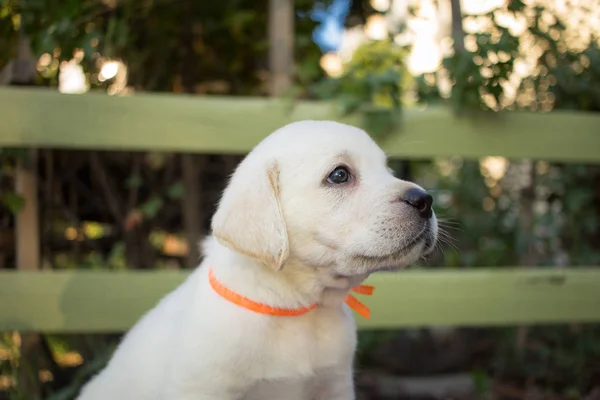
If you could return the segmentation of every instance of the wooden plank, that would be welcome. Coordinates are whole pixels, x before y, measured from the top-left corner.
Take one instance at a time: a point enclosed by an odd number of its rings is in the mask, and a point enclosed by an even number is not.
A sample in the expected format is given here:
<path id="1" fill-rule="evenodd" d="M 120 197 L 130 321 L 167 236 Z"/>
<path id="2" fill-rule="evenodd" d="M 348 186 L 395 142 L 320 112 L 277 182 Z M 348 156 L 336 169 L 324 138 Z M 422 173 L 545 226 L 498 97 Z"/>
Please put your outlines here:
<path id="1" fill-rule="evenodd" d="M 521 323 L 540 324 L 578 322 L 600 322 L 600 268 L 544 269 L 462 270 L 417 270 L 398 273 L 377 273 L 367 280 L 377 287 L 372 297 L 358 296 L 372 309 L 372 320 L 356 317 L 360 327 L 372 329 L 420 326 L 483 326 L 516 325 Z M 0 272 L 0 331 L 11 330 L 57 332 L 110 332 L 126 330 L 164 295 L 184 280 L 188 272 L 180 271 L 141 272 L 82 271 L 78 272 Z"/>
<path id="2" fill-rule="evenodd" d="M 521 158 L 542 159 L 549 161 L 586 163 L 600 163 L 600 114 L 590 113 L 557 111 L 550 113 L 517 112 L 480 114 L 473 117 L 454 117 L 448 108 L 432 108 L 426 111 L 409 110 L 404 121 L 404 129 L 380 144 L 389 154 L 414 158 L 424 158 L 454 155 L 475 159 L 485 156 L 502 156 L 513 159 Z"/>
<path id="3" fill-rule="evenodd" d="M 356 117 L 347 119 L 337 118 L 333 107 L 321 102 L 300 102 L 291 113 L 284 102 L 265 98 L 211 97 L 159 94 L 139 94 L 129 97 L 113 97 L 102 94 L 68 95 L 49 90 L 2 88 L 0 92 L 0 146 L 135 150 L 245 154 L 269 133 L 289 122 L 304 119 L 333 119 L 354 124 L 360 123 Z M 443 156 L 460 156 L 472 159 L 487 155 L 495 155 L 517 158 L 528 157 L 562 162 L 600 163 L 600 114 L 576 112 L 529 113 L 519 112 L 472 117 L 456 118 L 448 108 L 430 108 L 426 110 L 405 109 L 401 128 L 380 143 L 390 155 L 410 159 L 422 159 Z"/>

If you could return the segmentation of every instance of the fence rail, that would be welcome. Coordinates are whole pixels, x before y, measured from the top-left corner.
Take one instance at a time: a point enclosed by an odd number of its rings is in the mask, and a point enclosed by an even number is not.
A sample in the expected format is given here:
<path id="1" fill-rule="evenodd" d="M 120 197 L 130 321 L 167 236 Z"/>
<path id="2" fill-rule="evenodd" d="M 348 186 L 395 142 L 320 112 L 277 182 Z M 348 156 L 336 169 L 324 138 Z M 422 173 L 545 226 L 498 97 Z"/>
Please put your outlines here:
<path id="1" fill-rule="evenodd" d="M 0 147 L 65 148 L 88 150 L 131 150 L 210 153 L 246 153 L 266 135 L 288 122 L 303 119 L 338 119 L 331 105 L 314 102 L 300 102 L 292 108 L 284 102 L 263 98 L 199 97 L 147 94 L 118 98 L 100 94 L 62 95 L 51 90 L 3 88 L 0 92 Z M 398 274 L 377 274 L 369 279 L 377 286 L 376 294 L 365 301 L 372 307 L 372 320 L 357 319 L 361 328 L 381 328 L 432 325 L 494 325 L 600 321 L 600 268 L 542 269 L 513 268 L 498 270 L 468 270 L 409 271 Z M 430 108 L 425 110 L 405 109 L 401 127 L 379 143 L 390 155 L 404 158 L 423 159 L 441 156 L 460 156 L 473 159 L 489 155 L 580 163 L 600 163 L 600 115 L 577 112 L 478 114 L 458 118 L 445 108 Z M 63 332 L 100 332 L 125 330 L 160 298 L 184 279 L 187 273 L 158 271 L 146 272 L 33 272 L 24 270 L 38 267 L 21 262 L 20 271 L 0 271 L 0 330 Z M 19 241 L 33 240 L 23 228 Z M 341 120 L 355 124 L 360 122 L 354 117 Z M 36 183 L 31 183 L 28 193 L 36 193 Z"/>
<path id="2" fill-rule="evenodd" d="M 334 119 L 356 124 L 358 117 L 340 118 L 331 105 L 319 102 L 301 102 L 292 108 L 289 103 L 266 98 L 249 98 L 155 94 L 141 94 L 129 97 L 113 97 L 102 94 L 66 95 L 44 89 L 2 88 L 0 92 L 0 146 L 85 149 L 102 150 L 138 150 L 213 153 L 246 153 L 268 134 L 290 121 L 305 119 Z M 460 156 L 473 159 L 485 156 L 504 156 L 510 158 L 531 158 L 565 162 L 600 163 L 600 115 L 580 112 L 554 112 L 550 113 L 510 112 L 501 114 L 487 113 L 474 116 L 455 117 L 447 107 L 434 107 L 424 110 L 404 109 L 401 128 L 380 141 L 380 145 L 392 156 L 416 159 L 426 159 L 441 156 Z"/>
<path id="3" fill-rule="evenodd" d="M 431 271 L 408 271 L 397 273 L 379 273 L 369 277 L 368 282 L 376 287 L 374 294 L 361 300 L 372 308 L 372 316 L 369 321 L 357 315 L 358 327 L 374 329 L 406 326 L 489 326 L 526 324 L 541 324 L 600 321 L 600 274 L 598 269 L 579 268 L 569 269 L 542 268 L 530 269 L 519 268 L 498 270 L 478 269 L 466 271 L 447 270 Z M 126 330 L 164 295 L 173 289 L 187 276 L 187 272 L 163 271 L 134 272 L 79 271 L 75 272 L 5 272 L 0 274 L 0 331 L 7 330 L 58 332 L 113 332 Z"/>

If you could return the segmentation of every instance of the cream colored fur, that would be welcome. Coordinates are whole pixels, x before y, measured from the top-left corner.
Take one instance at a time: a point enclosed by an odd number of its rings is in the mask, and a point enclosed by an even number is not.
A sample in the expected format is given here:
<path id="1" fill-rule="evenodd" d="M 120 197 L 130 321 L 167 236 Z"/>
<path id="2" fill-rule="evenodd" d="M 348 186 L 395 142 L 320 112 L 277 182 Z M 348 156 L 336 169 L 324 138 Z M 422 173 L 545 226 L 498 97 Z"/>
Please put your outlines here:
<path id="1" fill-rule="evenodd" d="M 212 235 L 205 240 L 203 261 L 184 283 L 163 299 L 128 332 L 107 366 L 82 389 L 79 400 L 233 400 L 276 399 L 345 400 L 354 399 L 352 364 L 356 342 L 356 329 L 352 312 L 343 302 L 348 291 L 374 271 L 401 268 L 416 260 L 433 247 L 438 232 L 435 216 L 425 222 L 411 205 L 399 200 L 406 191 L 417 185 L 394 178 L 387 167 L 385 154 L 363 130 L 333 122 L 304 121 L 287 125 L 266 138 L 239 165 L 223 195 L 212 223 Z M 306 314 L 294 317 L 279 317 L 259 314 L 237 306 L 220 297 L 209 286 L 207 275 L 209 265 L 223 285 L 255 301 L 278 307 L 297 308 L 319 302 L 320 306 Z M 327 176 L 339 165 L 348 166 L 353 180 L 341 185 L 327 183 Z"/>

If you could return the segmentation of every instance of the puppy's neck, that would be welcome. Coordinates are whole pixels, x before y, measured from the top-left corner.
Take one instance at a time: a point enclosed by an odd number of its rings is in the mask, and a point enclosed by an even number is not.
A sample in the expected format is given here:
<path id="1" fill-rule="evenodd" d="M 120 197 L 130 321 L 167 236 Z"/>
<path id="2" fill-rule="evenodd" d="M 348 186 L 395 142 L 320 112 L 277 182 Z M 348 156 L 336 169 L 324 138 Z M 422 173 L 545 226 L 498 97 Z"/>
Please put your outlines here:
<path id="1" fill-rule="evenodd" d="M 212 265 L 216 277 L 223 285 L 239 294 L 261 303 L 276 307 L 295 309 L 318 303 L 326 307 L 335 307 L 341 305 L 352 286 L 359 283 L 351 279 L 332 276 L 329 268 L 315 268 L 293 259 L 288 260 L 282 270 L 276 271 L 256 260 L 224 246 L 211 237 L 204 243 L 205 265 Z"/>

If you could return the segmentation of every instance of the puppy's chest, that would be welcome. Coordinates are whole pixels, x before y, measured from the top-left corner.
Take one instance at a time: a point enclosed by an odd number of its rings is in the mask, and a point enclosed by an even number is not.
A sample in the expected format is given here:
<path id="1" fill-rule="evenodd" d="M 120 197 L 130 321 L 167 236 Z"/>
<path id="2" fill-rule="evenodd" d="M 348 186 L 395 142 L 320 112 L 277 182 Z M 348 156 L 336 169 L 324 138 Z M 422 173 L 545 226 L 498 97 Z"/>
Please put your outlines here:
<path id="1" fill-rule="evenodd" d="M 344 307 L 338 310 L 326 309 L 317 309 L 306 315 L 299 317 L 285 317 L 276 321 L 275 326 L 267 336 L 268 358 L 264 379 L 296 378 L 300 376 L 311 376 L 323 369 L 352 362 L 352 358 L 356 347 L 356 330 L 354 322 L 349 310 Z"/>

